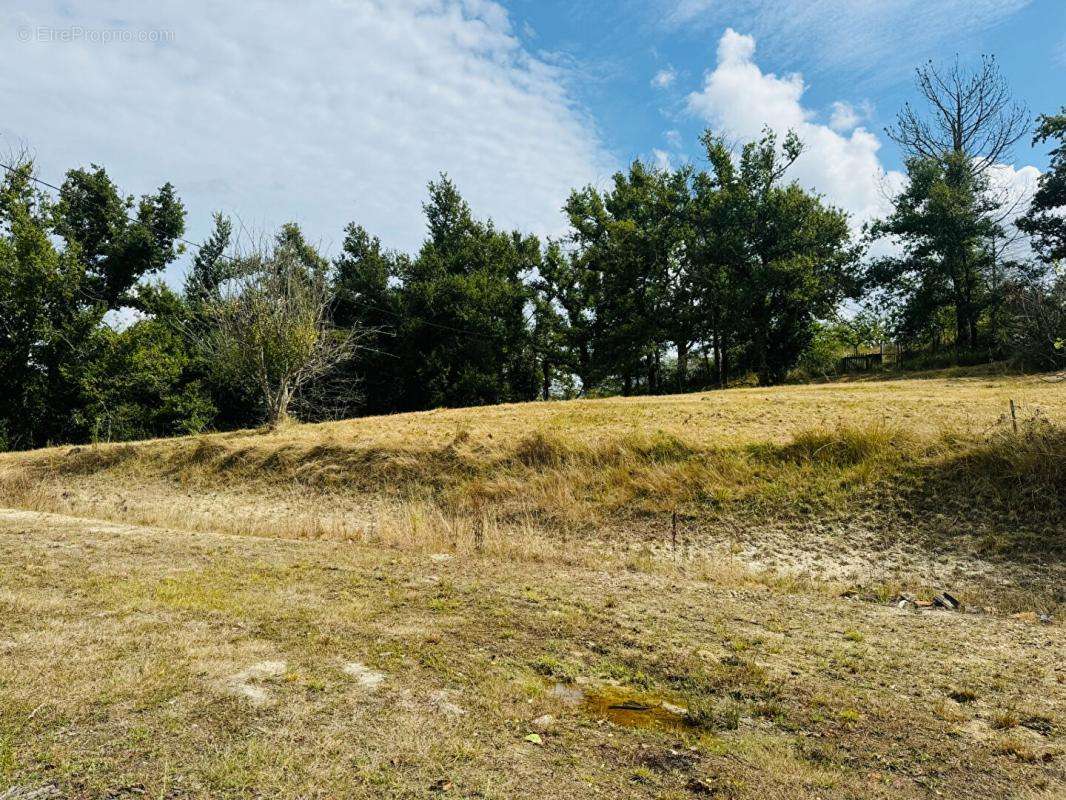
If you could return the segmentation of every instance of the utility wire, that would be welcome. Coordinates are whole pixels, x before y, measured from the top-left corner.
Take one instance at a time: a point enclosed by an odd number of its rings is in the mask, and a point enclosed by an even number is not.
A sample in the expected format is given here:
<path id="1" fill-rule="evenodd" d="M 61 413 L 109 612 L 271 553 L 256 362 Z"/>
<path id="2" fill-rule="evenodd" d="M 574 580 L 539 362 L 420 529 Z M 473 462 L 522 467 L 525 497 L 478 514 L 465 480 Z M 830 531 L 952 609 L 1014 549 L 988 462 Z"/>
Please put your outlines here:
<path id="1" fill-rule="evenodd" d="M 411 315 L 405 315 L 375 306 L 366 302 L 349 298 L 349 301 L 375 311 L 389 315 L 401 320 L 409 319 L 432 327 L 478 338 L 489 341 L 495 338 L 477 331 L 469 330 L 431 321 Z M 60 187 L 31 175 L 25 175 L 29 180 L 33 182 L 58 192 L 63 191 Z M 177 236 L 177 241 L 202 251 L 205 245 Z M 18 173 L 18 169 L 0 161 L 0 166 L 13 174 Z M 218 257 L 233 263 L 237 259 L 221 252 Z M 126 214 L 127 221 L 132 221 L 128 214 Z"/>

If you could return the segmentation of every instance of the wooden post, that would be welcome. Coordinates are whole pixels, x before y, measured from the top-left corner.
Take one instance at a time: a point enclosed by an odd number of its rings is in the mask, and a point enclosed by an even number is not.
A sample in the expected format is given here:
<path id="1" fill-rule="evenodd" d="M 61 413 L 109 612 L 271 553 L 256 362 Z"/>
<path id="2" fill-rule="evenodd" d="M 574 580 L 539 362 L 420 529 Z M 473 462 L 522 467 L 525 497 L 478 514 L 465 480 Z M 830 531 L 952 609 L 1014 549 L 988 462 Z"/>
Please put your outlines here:
<path id="1" fill-rule="evenodd" d="M 675 509 L 672 513 L 672 518 L 671 522 L 672 526 L 672 547 L 676 552 L 677 546 L 677 527 L 678 517 L 677 512 Z"/>
<path id="2" fill-rule="evenodd" d="M 475 519 L 474 528 L 474 541 L 475 551 L 480 553 L 483 549 L 485 520 L 483 514 L 479 514 Z"/>
<path id="3" fill-rule="evenodd" d="M 1012 422 L 1013 430 L 1014 434 L 1018 434 L 1018 426 L 1015 401 L 1012 398 L 1010 401 L 1010 410 Z"/>

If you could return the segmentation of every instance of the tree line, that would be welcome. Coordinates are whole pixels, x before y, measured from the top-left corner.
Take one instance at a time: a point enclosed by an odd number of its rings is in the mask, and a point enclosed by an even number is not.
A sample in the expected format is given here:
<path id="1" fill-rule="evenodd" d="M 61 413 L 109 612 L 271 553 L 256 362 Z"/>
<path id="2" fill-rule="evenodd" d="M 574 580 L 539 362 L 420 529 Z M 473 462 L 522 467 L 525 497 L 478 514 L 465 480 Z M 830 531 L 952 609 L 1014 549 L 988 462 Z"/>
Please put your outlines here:
<path id="1" fill-rule="evenodd" d="M 856 235 L 846 213 L 789 178 L 804 145 L 794 133 L 781 138 L 767 129 L 758 140 L 735 147 L 710 130 L 701 139 L 707 166 L 657 170 L 638 160 L 604 187 L 573 190 L 564 208 L 570 232 L 545 242 L 478 218 L 447 175 L 430 183 L 424 207 L 427 235 L 417 254 L 391 251 L 356 222 L 348 226 L 338 255 L 327 259 L 293 223 L 264 239 L 243 242 L 228 218 L 217 214 L 211 237 L 196 247 L 181 290 L 152 279 L 185 251 L 185 208 L 170 184 L 139 198 L 123 195 L 101 166 L 70 170 L 54 195 L 40 187 L 31 158 L 15 158 L 0 185 L 0 368 L 6 389 L 0 396 L 0 448 L 29 448 L 53 443 L 144 438 L 281 421 L 291 414 L 307 419 L 598 394 L 666 393 L 727 386 L 746 379 L 766 385 L 830 370 L 841 350 L 892 337 L 916 352 L 949 353 L 954 360 L 1014 357 L 1037 369 L 1062 368 L 1066 331 L 1066 112 L 1038 118 L 1034 141 L 1052 144 L 1051 164 L 1026 209 L 995 187 L 994 170 L 1029 131 L 1028 111 L 1013 100 L 994 60 L 986 58 L 977 70 L 927 65 L 917 71 L 922 107 L 905 107 L 888 133 L 906 153 L 906 181 L 889 214 Z M 107 325 L 108 315 L 129 307 L 139 313 L 125 328 Z"/>

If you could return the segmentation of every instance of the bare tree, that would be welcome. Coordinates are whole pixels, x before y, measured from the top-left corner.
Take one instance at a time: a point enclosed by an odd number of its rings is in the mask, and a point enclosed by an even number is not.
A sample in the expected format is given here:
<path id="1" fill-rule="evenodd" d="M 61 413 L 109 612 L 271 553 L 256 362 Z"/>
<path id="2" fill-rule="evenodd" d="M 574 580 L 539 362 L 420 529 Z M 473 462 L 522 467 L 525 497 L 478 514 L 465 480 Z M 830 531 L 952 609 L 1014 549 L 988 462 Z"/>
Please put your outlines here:
<path id="1" fill-rule="evenodd" d="M 235 276 L 221 287 L 217 298 L 203 309 L 202 342 L 221 378 L 248 386 L 262 398 L 268 423 L 274 426 L 287 420 L 293 400 L 351 356 L 358 340 L 356 330 L 335 328 L 330 321 L 332 298 L 326 272 L 326 262 L 301 241 L 298 247 L 286 241 L 283 233 L 274 243 L 256 245 L 251 252 L 233 258 L 231 275 Z"/>
<path id="2" fill-rule="evenodd" d="M 983 56 L 979 70 L 971 71 L 962 66 L 958 58 L 946 69 L 929 62 L 916 70 L 916 86 L 930 107 L 928 115 L 921 114 L 908 102 L 898 114 L 896 124 L 886 129 L 886 134 L 911 156 L 940 160 L 952 155 L 964 155 L 972 161 L 976 173 L 983 174 L 993 165 L 1007 159 L 1013 146 L 1028 132 L 1030 120 L 1028 107 L 1015 101 L 994 56 Z"/>

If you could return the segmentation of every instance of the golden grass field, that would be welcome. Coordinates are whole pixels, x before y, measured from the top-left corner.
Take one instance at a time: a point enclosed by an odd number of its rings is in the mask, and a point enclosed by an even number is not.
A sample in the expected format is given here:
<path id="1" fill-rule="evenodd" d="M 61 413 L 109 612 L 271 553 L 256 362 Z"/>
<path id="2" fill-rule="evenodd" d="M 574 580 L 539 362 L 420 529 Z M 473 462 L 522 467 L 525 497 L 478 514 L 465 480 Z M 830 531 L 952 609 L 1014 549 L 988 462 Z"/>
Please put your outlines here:
<path id="1" fill-rule="evenodd" d="M 1066 794 L 1066 646 L 1060 618 L 1066 598 L 1066 384 L 1043 378 L 962 371 L 908 379 L 734 390 L 676 397 L 588 400 L 441 411 L 129 444 L 105 444 L 0 455 L 0 674 L 0 798 L 61 797 L 682 797 L 773 798 L 960 797 L 1057 798 Z M 943 590 L 963 600 L 958 613 L 896 606 L 901 591 L 923 602 Z"/>

